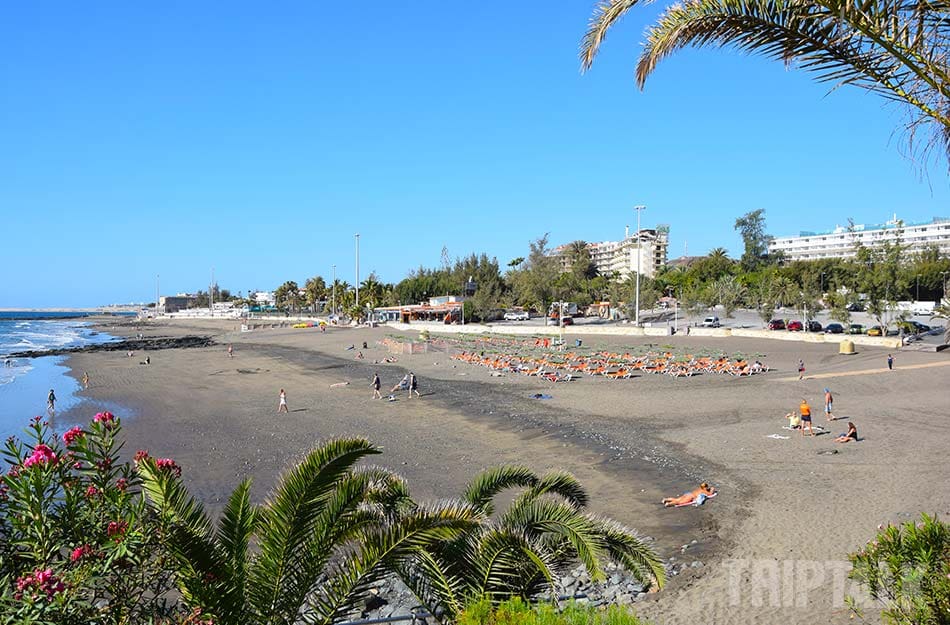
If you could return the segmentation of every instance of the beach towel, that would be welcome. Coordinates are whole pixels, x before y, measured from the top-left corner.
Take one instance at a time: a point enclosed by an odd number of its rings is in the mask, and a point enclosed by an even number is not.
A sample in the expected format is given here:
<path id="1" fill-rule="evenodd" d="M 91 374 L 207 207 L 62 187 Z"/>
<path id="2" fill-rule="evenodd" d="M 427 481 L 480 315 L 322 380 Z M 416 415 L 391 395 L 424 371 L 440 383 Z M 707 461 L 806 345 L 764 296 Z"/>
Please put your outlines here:
<path id="1" fill-rule="evenodd" d="M 530 396 L 530 397 L 534 399 L 545 400 L 553 399 L 553 396 L 545 394 L 539 393 L 537 393 Z"/>
<path id="2" fill-rule="evenodd" d="M 768 438 L 777 439 L 788 439 L 791 437 L 787 436 L 783 436 L 778 434 L 772 434 L 767 436 Z"/>
<path id="3" fill-rule="evenodd" d="M 338 382 L 340 383 L 335 383 L 330 385 L 330 388 L 340 387 L 344 386 L 349 385 L 349 382 Z"/>
<path id="4" fill-rule="evenodd" d="M 697 507 L 703 505 L 706 500 L 717 496 L 718 492 L 708 495 L 701 493 L 695 498 L 693 502 L 689 503 L 678 504 L 674 507 L 683 507 L 690 506 Z"/>

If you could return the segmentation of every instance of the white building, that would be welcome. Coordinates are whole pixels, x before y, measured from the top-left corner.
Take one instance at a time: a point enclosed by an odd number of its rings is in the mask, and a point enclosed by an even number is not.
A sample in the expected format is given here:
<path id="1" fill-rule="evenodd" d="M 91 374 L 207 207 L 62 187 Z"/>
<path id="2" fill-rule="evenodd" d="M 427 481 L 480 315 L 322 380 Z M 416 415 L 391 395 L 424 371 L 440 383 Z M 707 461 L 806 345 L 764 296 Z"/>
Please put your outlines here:
<path id="1" fill-rule="evenodd" d="M 910 253 L 919 252 L 926 248 L 936 246 L 943 254 L 950 254 L 950 218 L 934 218 L 931 222 L 915 223 L 902 223 L 895 214 L 893 219 L 882 224 L 866 225 L 855 225 L 851 227 L 836 226 L 833 230 L 821 232 L 801 231 L 799 236 L 774 238 L 769 244 L 769 253 L 782 252 L 788 260 L 813 260 L 827 258 L 849 258 L 855 256 L 855 247 L 858 243 L 871 248 L 886 241 L 895 242 L 899 239 Z"/>
<path id="2" fill-rule="evenodd" d="M 638 238 L 636 231 L 632 236 L 627 228 L 624 239 L 620 241 L 609 241 L 586 243 L 592 260 L 599 274 L 610 276 L 616 274 L 621 280 L 636 273 L 638 266 L 638 256 L 641 276 L 652 277 L 667 261 L 669 225 L 659 225 L 654 229 L 641 229 Z M 563 270 L 570 268 L 570 259 L 566 253 L 570 245 L 563 245 L 554 249 L 554 253 L 560 257 Z"/>
<path id="3" fill-rule="evenodd" d="M 258 291 L 250 295 L 249 299 L 252 299 L 256 304 L 272 306 L 276 304 L 276 299 L 273 292 Z"/>

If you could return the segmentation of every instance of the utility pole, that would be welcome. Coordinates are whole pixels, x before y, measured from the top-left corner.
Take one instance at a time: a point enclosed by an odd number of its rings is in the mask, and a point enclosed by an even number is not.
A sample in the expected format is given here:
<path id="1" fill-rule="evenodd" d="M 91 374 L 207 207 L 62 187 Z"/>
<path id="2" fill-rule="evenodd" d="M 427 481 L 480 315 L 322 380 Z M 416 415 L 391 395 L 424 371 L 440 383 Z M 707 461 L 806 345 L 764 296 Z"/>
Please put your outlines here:
<path id="1" fill-rule="evenodd" d="M 335 316 L 336 312 L 336 300 L 335 296 L 336 292 L 336 266 L 335 263 L 332 267 L 333 280 L 332 285 L 332 312 Z"/>
<path id="2" fill-rule="evenodd" d="M 635 312 L 635 322 L 638 327 L 640 324 L 640 284 L 641 262 L 642 249 L 641 248 L 641 211 L 647 208 L 643 205 L 638 205 L 633 208 L 637 214 L 637 232 L 636 236 L 637 250 L 636 283 Z"/>
<path id="3" fill-rule="evenodd" d="M 157 318 L 159 313 L 160 299 L 160 274 L 156 274 L 156 296 L 155 317 Z"/>
<path id="4" fill-rule="evenodd" d="M 355 296 L 355 300 L 356 308 L 359 309 L 359 239 L 360 237 L 359 233 L 355 233 L 356 253 L 356 277 Z"/>
<path id="5" fill-rule="evenodd" d="M 213 298 L 214 294 L 213 289 L 214 291 L 214 269 L 212 266 L 211 271 L 211 282 L 209 286 L 209 308 L 210 316 L 213 317 L 213 308 L 214 300 Z"/>

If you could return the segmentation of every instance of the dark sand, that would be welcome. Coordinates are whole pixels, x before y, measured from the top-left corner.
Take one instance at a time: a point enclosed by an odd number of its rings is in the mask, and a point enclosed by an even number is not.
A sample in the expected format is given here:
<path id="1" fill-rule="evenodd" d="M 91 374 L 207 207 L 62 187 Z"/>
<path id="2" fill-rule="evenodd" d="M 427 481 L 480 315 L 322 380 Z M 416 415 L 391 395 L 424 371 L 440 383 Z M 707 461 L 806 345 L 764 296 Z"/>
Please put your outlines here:
<path id="1" fill-rule="evenodd" d="M 240 478 L 253 476 L 255 497 L 262 500 L 278 475 L 320 440 L 342 436 L 365 436 L 385 449 L 373 460 L 406 476 L 418 500 L 454 496 L 479 469 L 506 462 L 523 463 L 537 470 L 560 468 L 576 473 L 591 493 L 592 509 L 654 537 L 663 556 L 706 565 L 671 579 L 668 589 L 639 604 L 638 611 L 659 623 L 804 623 L 849 621 L 833 581 L 833 568 L 872 536 L 880 522 L 909 520 L 922 511 L 950 514 L 947 465 L 950 355 L 901 351 L 895 372 L 885 370 L 886 351 L 866 347 L 852 357 L 837 356 L 836 346 L 763 340 L 673 337 L 661 343 L 757 355 L 777 371 L 750 378 L 707 375 L 686 379 L 652 376 L 616 381 L 588 377 L 565 385 L 519 376 L 492 377 L 486 369 L 453 361 L 440 352 L 399 357 L 397 364 L 372 364 L 388 354 L 375 343 L 392 332 L 386 329 L 270 329 L 241 334 L 233 321 L 179 321 L 103 329 L 118 334 L 216 334 L 220 344 L 211 348 L 155 351 L 149 368 L 138 365 L 145 352 L 130 359 L 117 352 L 79 354 L 66 361 L 77 377 L 88 370 L 92 384 L 74 419 L 90 418 L 98 403 L 125 405 L 131 413 L 124 421 L 129 455 L 137 448 L 177 459 L 193 492 L 217 509 Z M 782 429 L 784 415 L 806 396 L 822 426 L 822 388 L 833 388 L 839 420 L 829 426 L 833 434 L 808 439 Z M 720 487 L 721 495 L 701 508 L 662 509 L 659 499 L 688 490 L 704 479 Z M 380 372 L 384 393 L 411 368 L 419 376 L 422 399 L 372 400 L 372 371 Z M 585 343 L 615 349 L 652 342 L 624 337 L 586 337 Z M 854 420 L 864 442 L 835 446 L 830 439 Z M 761 569 L 757 575 L 732 574 L 731 560 L 753 560 Z M 279 388 L 287 390 L 290 415 L 276 415 Z M 344 346 L 369 343 L 361 362 Z M 805 359 L 808 376 L 800 383 L 794 370 L 800 357 Z M 810 563 L 831 561 L 816 574 L 807 576 Z M 538 391 L 555 396 L 547 402 L 527 398 Z M 778 563 L 779 578 L 769 580 L 769 566 Z M 235 358 L 227 358 L 226 343 L 234 344 Z M 684 555 L 680 546 L 697 540 Z M 837 448 L 838 455 L 817 453 Z"/>

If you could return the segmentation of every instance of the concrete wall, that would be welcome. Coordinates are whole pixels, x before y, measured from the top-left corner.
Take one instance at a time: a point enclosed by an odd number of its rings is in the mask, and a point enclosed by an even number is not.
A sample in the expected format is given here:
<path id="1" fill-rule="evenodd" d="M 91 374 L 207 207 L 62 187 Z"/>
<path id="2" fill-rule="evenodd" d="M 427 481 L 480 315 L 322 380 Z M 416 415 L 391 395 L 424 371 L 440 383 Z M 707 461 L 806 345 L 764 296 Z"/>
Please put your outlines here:
<path id="1" fill-rule="evenodd" d="M 561 332 L 557 326 L 519 326 L 482 324 L 450 325 L 434 323 L 415 322 L 410 324 L 396 323 L 387 323 L 385 327 L 408 332 L 420 332 L 425 329 L 431 333 L 454 334 L 493 334 L 526 336 L 535 335 L 559 336 Z M 661 337 L 670 335 L 669 329 L 665 327 L 640 327 L 619 325 L 601 326 L 580 325 L 564 328 L 564 334 L 573 336 L 598 335 L 643 336 Z"/>
<path id="2" fill-rule="evenodd" d="M 852 340 L 854 344 L 899 349 L 901 345 L 901 339 L 897 337 L 870 337 L 863 335 L 831 334 L 806 332 L 796 332 L 761 330 L 741 328 L 690 328 L 690 336 L 727 337 L 742 337 L 816 343 L 839 343 L 844 340 Z"/>

